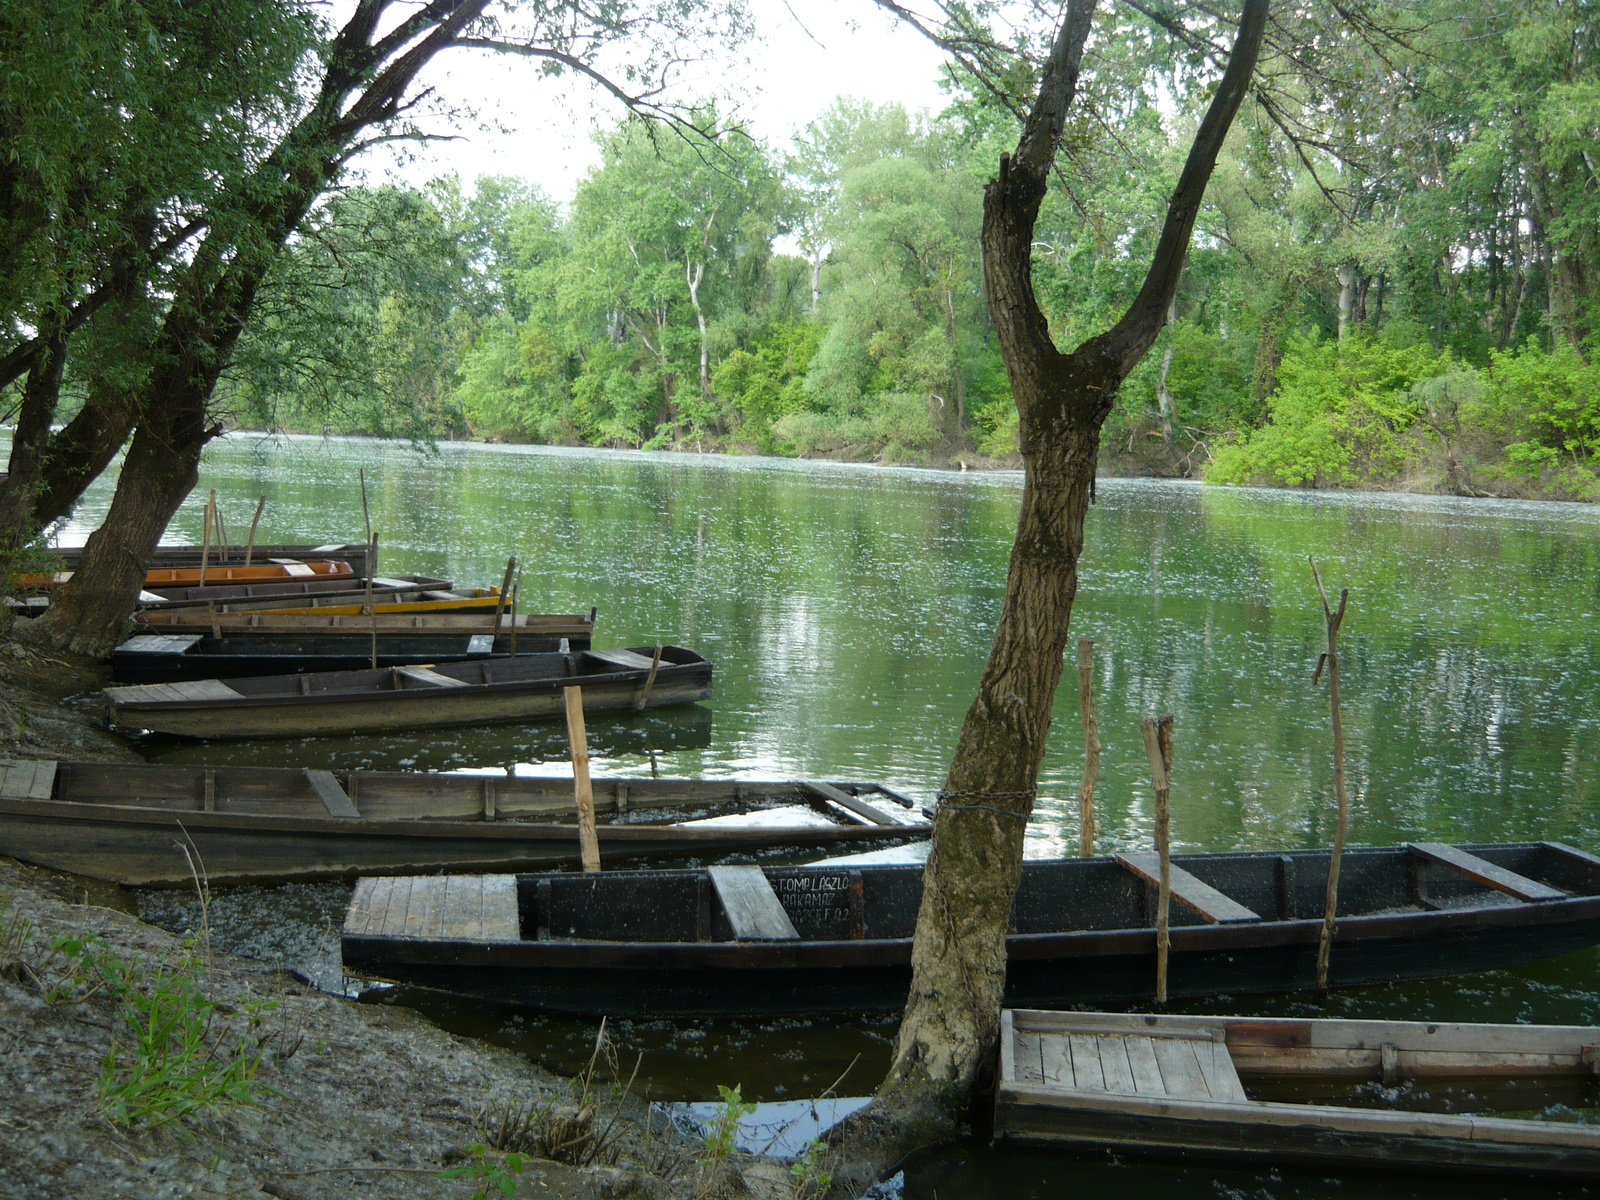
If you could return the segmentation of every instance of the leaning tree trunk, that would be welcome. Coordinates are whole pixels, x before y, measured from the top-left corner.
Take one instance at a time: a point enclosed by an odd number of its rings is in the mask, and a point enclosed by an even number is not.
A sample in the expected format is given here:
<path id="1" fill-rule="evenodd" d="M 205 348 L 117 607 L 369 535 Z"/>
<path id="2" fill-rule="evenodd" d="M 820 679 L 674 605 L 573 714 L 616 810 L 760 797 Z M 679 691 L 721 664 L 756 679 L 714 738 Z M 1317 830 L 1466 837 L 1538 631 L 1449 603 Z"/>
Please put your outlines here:
<path id="1" fill-rule="evenodd" d="M 213 431 L 204 426 L 204 402 L 175 407 L 187 418 L 175 424 L 155 413 L 138 427 L 121 470 L 112 503 L 103 524 L 89 537 L 77 571 L 39 622 L 41 634 L 59 648 L 102 658 L 121 640 L 124 624 L 134 608 L 155 550 L 173 514 L 197 483 L 200 452 Z"/>
<path id="2" fill-rule="evenodd" d="M 26 377 L 11 448 L 7 474 L 0 486 L 0 565 L 13 561 L 22 548 L 32 541 L 41 527 L 35 516 L 37 500 L 44 485 L 44 471 L 50 439 L 50 426 L 56 410 L 66 357 L 67 336 L 64 331 L 54 330 L 41 337 L 41 346 Z"/>
<path id="3" fill-rule="evenodd" d="M 937 811 L 912 953 L 913 980 L 892 1066 L 873 1103 L 846 1123 L 836 1139 L 846 1166 L 834 1177 L 834 1194 L 852 1196 L 911 1149 L 953 1134 L 995 1050 L 1006 975 L 1006 933 L 1021 873 L 1022 847 L 1063 663 L 1103 423 L 1122 384 L 1164 326 L 1208 180 L 1255 68 L 1269 0 L 1246 0 L 1229 65 L 1195 137 L 1141 292 L 1116 326 L 1065 355 L 1055 347 L 1033 289 L 1031 259 L 1034 228 L 1077 81 L 1082 52 L 1092 20 L 1094 0 L 1071 0 L 1015 155 L 1002 156 L 998 177 L 986 187 L 983 229 L 985 279 L 993 321 L 1018 408 L 1025 481 L 1017 532 L 994 644 L 965 720 Z"/>
<path id="4" fill-rule="evenodd" d="M 34 504 L 35 528 L 43 528 L 63 516 L 101 474 L 127 442 L 134 425 L 135 411 L 131 397 L 119 388 L 106 388 L 98 394 L 92 390 L 85 405 L 67 426 L 51 437 L 46 470 Z"/>

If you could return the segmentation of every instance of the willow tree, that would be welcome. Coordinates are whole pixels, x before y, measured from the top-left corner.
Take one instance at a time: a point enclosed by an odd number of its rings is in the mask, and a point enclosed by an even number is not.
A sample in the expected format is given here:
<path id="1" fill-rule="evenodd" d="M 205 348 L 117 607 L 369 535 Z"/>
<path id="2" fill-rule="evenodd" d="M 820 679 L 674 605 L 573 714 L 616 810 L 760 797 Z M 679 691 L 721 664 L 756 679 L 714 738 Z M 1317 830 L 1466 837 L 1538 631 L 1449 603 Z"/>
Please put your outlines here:
<path id="1" fill-rule="evenodd" d="M 665 93 L 677 64 L 748 31 L 741 0 L 620 0 L 594 7 L 572 0 L 358 0 L 342 27 L 328 30 L 294 73 L 303 88 L 288 118 L 273 128 L 252 168 L 227 183 L 203 215 L 204 233 L 169 283 L 170 300 L 149 350 L 149 368 L 130 400 L 138 419 L 108 515 L 88 541 L 79 569 L 31 633 L 63 649 L 102 656 L 118 641 L 162 532 L 197 480 L 201 451 L 223 429 L 212 396 L 271 270 L 312 209 L 342 176 L 349 160 L 374 143 L 426 136 L 419 124 L 434 89 L 418 85 L 419 76 L 440 53 L 471 50 L 532 57 L 547 75 L 571 72 L 587 78 L 630 109 L 671 123 L 690 121 Z M 295 0 L 307 12 L 319 7 L 311 0 Z"/>
<path id="2" fill-rule="evenodd" d="M 851 1169 L 840 1173 L 837 1186 L 847 1192 L 915 1147 L 950 1135 L 996 1041 L 1006 974 L 1006 931 L 1021 872 L 1024 829 L 1032 807 L 1066 645 L 1102 429 L 1120 387 L 1163 330 L 1206 188 L 1226 135 L 1251 84 L 1266 25 L 1268 0 L 1245 0 L 1232 52 L 1188 153 L 1140 291 L 1116 325 L 1067 352 L 1056 347 L 1034 291 L 1031 256 L 1035 224 L 1057 159 L 1095 15 L 1096 0 L 1070 0 L 1022 120 L 1020 138 L 985 189 L 982 241 L 988 302 L 1017 407 L 1025 477 L 1017 530 L 995 641 L 961 731 L 937 812 L 912 954 L 913 981 L 890 1070 L 871 1107 L 842 1134 Z M 960 55 L 972 43 L 963 8 L 948 6 L 957 24 L 956 37 L 937 32 L 890 0 L 880 1 Z"/>

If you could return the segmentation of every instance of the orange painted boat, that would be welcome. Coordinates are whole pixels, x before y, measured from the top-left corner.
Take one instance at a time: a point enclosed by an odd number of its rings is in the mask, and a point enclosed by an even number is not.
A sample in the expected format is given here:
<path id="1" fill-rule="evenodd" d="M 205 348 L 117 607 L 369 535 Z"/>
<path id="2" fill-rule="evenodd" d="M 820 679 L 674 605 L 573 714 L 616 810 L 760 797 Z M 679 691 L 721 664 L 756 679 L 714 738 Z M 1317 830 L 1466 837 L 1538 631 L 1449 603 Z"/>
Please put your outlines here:
<path id="1" fill-rule="evenodd" d="M 203 586 L 219 586 L 246 583 L 289 582 L 316 579 L 353 578 L 354 572 L 349 564 L 336 561 L 279 561 L 250 566 L 214 564 L 204 568 L 160 568 L 151 570 L 146 574 L 145 587 L 192 587 Z M 44 589 L 62 585 L 72 578 L 73 571 L 51 573 L 25 574 L 18 576 L 18 587 L 30 589 Z"/>

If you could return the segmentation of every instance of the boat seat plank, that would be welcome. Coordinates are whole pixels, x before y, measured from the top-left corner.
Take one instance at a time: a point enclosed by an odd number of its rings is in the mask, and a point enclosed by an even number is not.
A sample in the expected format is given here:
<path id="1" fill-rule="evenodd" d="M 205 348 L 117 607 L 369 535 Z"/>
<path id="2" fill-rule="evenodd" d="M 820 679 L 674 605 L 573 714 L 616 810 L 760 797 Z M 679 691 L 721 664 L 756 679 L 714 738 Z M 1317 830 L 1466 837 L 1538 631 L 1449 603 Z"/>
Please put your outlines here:
<path id="1" fill-rule="evenodd" d="M 1014 1038 L 1014 1067 L 1017 1078 L 1020 1082 L 1037 1084 L 1043 1082 L 1043 1074 L 1041 1036 L 1037 1033 L 1018 1030 Z"/>
<path id="2" fill-rule="evenodd" d="M 1084 1091 L 1107 1091 L 1104 1072 L 1101 1063 L 1100 1039 L 1093 1035 L 1071 1034 L 1065 1038 L 1070 1048 L 1076 1090 Z"/>
<path id="3" fill-rule="evenodd" d="M 845 809 L 864 823 L 875 825 L 894 825 L 901 824 L 869 804 L 827 783 L 807 781 L 797 785 L 802 789 L 812 792 Z"/>
<path id="4" fill-rule="evenodd" d="M 1212 924 L 1227 924 L 1262 920 L 1259 915 L 1196 877 L 1176 864 L 1171 864 L 1169 874 L 1172 897 Z M 1159 886 L 1160 871 L 1158 854 L 1152 852 L 1128 852 L 1116 854 L 1116 859 L 1123 866 L 1153 886 Z"/>
<path id="5" fill-rule="evenodd" d="M 628 650 L 613 650 L 600 651 L 592 650 L 585 652 L 591 657 L 600 659 L 627 670 L 649 670 L 653 664 L 651 658 Z"/>
<path id="6" fill-rule="evenodd" d="M 331 816 L 343 818 L 359 818 L 360 814 L 348 795 L 329 770 L 306 769 L 304 773 Z"/>
<path id="7" fill-rule="evenodd" d="M 1212 1099 L 1221 1103 L 1250 1103 L 1240 1081 L 1236 1067 L 1219 1031 L 1210 1043 L 1199 1041 L 1190 1043 Z"/>
<path id="8" fill-rule="evenodd" d="M 11 799 L 48 800 L 52 798 L 58 763 L 52 760 L 24 760 L 0 763 L 0 798 Z"/>
<path id="9" fill-rule="evenodd" d="M 1117 1036 L 1098 1036 L 1099 1053 L 1105 1088 L 1108 1093 L 1127 1095 L 1138 1094 L 1126 1045 L 1128 1038 Z"/>
<path id="10" fill-rule="evenodd" d="M 482 939 L 488 941 L 520 942 L 520 918 L 516 875 L 505 874 L 482 877 Z"/>
<path id="11" fill-rule="evenodd" d="M 1154 1048 L 1154 1039 L 1147 1036 L 1130 1036 L 1122 1039 L 1127 1054 L 1134 1090 L 1138 1095 L 1159 1097 L 1167 1094 Z"/>
<path id="12" fill-rule="evenodd" d="M 183 653 L 202 640 L 203 635 L 140 634 L 129 638 L 115 648 L 116 653 L 153 654 L 164 654 Z"/>
<path id="13" fill-rule="evenodd" d="M 1411 849 L 1423 857 L 1448 867 L 1489 887 L 1527 902 L 1567 899 L 1566 893 L 1493 864 L 1477 856 L 1453 846 L 1436 843 L 1408 843 Z"/>
<path id="14" fill-rule="evenodd" d="M 364 936 L 371 921 L 371 905 L 374 891 L 379 881 L 368 877 L 363 877 L 357 880 L 343 924 L 343 932 L 345 936 Z"/>
<path id="15" fill-rule="evenodd" d="M 1152 1039 L 1155 1055 L 1160 1070 L 1166 1094 L 1173 1099 L 1208 1100 L 1212 1097 L 1195 1053 L 1195 1044 L 1192 1040 L 1158 1037 Z"/>
<path id="16" fill-rule="evenodd" d="M 736 940 L 797 940 L 799 935 L 762 870 L 756 866 L 715 866 L 708 868 L 710 879 L 729 921 Z"/>
<path id="17" fill-rule="evenodd" d="M 401 675 L 427 685 L 443 687 L 461 687 L 470 686 L 463 681 L 444 675 L 422 666 L 399 666 L 394 669 Z"/>
<path id="18" fill-rule="evenodd" d="M 1039 1035 L 1039 1056 L 1042 1079 L 1045 1084 L 1052 1084 L 1070 1089 L 1075 1086 L 1075 1076 L 1073 1062 L 1066 1038 L 1060 1035 Z"/>

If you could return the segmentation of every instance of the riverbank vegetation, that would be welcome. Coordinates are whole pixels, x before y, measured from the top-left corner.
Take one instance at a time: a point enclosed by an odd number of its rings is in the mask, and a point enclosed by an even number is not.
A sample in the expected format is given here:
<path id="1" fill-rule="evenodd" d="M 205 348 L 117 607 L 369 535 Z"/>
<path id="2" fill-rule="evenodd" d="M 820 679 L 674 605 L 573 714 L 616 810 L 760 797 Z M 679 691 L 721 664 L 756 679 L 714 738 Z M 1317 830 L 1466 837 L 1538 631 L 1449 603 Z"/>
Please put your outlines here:
<path id="1" fill-rule="evenodd" d="M 970 74 L 950 71 L 948 108 L 936 115 L 842 99 L 783 147 L 733 133 L 714 145 L 694 134 L 660 137 L 632 118 L 598 134 L 602 159 L 564 206 L 513 178 L 348 190 L 322 209 L 283 261 L 223 388 L 233 420 L 252 426 L 637 447 L 672 447 L 920 462 L 1016 454 L 1016 413 L 985 303 L 979 243 L 981 193 L 1016 122 Z M 1403 39 L 1376 50 L 1358 39 L 1347 40 L 1312 87 L 1365 85 L 1336 140 L 1317 146 L 1264 94 L 1247 103 L 1213 178 L 1184 277 L 1160 342 L 1122 387 L 1102 451 L 1110 469 L 1282 486 L 1375 486 L 1597 499 L 1600 396 L 1589 360 L 1600 278 L 1593 162 L 1600 115 L 1588 26 L 1564 5 L 1489 11 L 1451 0 L 1411 7 Z M 1131 300 L 1199 109 L 1167 100 L 1163 82 L 1192 49 L 1127 12 L 1096 34 L 1126 52 L 1131 74 L 1115 125 L 1087 119 L 1039 217 L 1033 279 L 1056 344 L 1069 345 Z M 699 125 L 726 124 L 706 109 Z"/>

